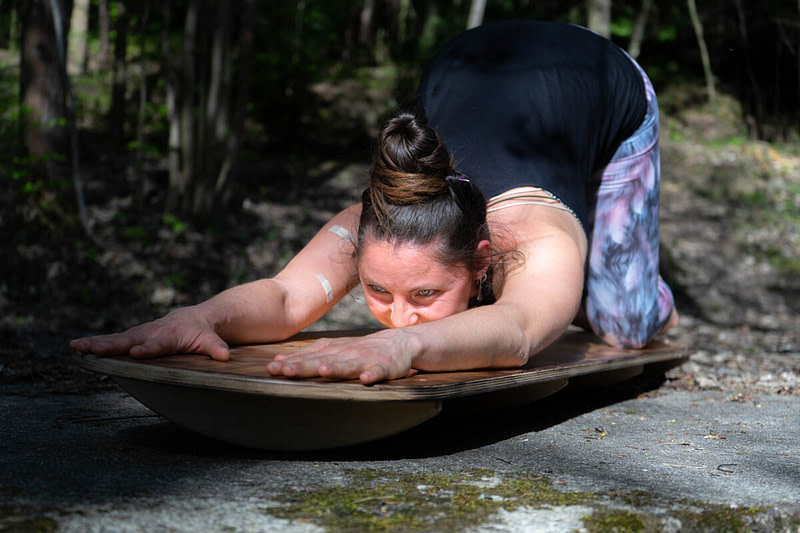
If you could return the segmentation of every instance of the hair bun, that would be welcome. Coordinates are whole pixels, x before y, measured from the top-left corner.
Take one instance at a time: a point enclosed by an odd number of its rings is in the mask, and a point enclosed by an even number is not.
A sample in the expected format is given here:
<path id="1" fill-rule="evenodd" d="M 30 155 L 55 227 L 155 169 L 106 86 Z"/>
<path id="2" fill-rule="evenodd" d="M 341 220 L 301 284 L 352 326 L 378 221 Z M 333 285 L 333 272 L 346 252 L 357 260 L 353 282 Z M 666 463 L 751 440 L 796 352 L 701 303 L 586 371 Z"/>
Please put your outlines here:
<path id="1" fill-rule="evenodd" d="M 373 204 L 383 212 L 386 205 L 406 205 L 425 201 L 449 193 L 446 177 L 454 172 L 452 159 L 436 133 L 421 116 L 411 112 L 401 112 L 387 122 L 379 134 L 377 147 L 370 171 L 370 194 Z"/>
<path id="2" fill-rule="evenodd" d="M 381 130 L 370 170 L 370 187 L 363 192 L 356 251 L 358 258 L 370 241 L 424 245 L 433 244 L 432 255 L 443 265 L 465 267 L 471 272 L 485 271 L 487 258 L 480 250 L 479 243 L 490 238 L 486 219 L 486 204 L 483 194 L 471 180 L 456 171 L 448 151 L 434 130 L 421 115 L 402 111 L 385 124 Z"/>

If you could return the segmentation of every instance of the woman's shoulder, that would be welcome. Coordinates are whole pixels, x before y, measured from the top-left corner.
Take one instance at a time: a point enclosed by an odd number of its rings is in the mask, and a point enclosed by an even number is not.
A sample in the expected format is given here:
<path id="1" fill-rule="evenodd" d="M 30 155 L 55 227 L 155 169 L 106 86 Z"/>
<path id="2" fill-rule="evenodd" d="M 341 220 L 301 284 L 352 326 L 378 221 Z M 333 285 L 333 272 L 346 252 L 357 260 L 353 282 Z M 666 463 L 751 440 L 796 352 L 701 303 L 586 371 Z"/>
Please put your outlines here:
<path id="1" fill-rule="evenodd" d="M 518 187 L 490 200 L 487 218 L 492 236 L 493 244 L 501 248 L 516 249 L 536 240 L 558 236 L 566 237 L 575 244 L 585 257 L 587 247 L 587 237 L 583 227 L 573 212 L 545 191 L 534 187 Z"/>

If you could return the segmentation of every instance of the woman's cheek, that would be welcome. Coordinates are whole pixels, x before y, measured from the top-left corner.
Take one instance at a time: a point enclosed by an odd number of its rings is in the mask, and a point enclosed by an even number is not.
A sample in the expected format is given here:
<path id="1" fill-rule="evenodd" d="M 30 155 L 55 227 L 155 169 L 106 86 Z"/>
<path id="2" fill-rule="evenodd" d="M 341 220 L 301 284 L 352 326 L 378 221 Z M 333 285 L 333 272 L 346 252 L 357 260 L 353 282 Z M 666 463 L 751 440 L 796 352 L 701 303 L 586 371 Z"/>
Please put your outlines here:
<path id="1" fill-rule="evenodd" d="M 375 318 L 382 324 L 388 327 L 392 327 L 390 317 L 389 306 L 381 301 L 369 296 L 366 297 L 366 302 L 368 309 Z"/>
<path id="2" fill-rule="evenodd" d="M 468 302 L 464 303 L 457 301 L 439 301 L 419 313 L 422 322 L 429 322 L 457 314 L 468 309 Z"/>

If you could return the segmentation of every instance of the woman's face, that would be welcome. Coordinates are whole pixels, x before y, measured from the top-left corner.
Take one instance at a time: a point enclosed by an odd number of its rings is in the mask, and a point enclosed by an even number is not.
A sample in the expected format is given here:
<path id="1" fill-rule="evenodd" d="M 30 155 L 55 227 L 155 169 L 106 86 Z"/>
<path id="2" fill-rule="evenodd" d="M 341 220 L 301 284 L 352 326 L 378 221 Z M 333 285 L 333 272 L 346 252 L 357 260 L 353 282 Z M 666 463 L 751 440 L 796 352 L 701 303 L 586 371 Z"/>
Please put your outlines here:
<path id="1" fill-rule="evenodd" d="M 361 282 L 369 310 L 382 324 L 393 328 L 414 325 L 439 319 L 466 310 L 470 299 L 477 294 L 477 280 L 483 273 L 473 274 L 464 266 L 445 266 L 436 259 L 436 243 L 426 245 L 404 244 L 394 244 L 383 241 L 368 240 L 361 252 L 358 268 Z"/>

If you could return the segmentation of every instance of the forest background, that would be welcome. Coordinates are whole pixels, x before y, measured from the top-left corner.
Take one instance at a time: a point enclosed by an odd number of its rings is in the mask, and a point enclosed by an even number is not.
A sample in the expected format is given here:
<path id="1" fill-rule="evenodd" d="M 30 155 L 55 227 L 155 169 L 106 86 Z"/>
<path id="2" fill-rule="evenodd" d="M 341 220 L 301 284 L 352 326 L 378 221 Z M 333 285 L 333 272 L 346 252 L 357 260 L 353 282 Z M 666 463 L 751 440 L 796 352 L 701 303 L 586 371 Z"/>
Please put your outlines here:
<path id="1" fill-rule="evenodd" d="M 659 94 L 662 117 L 662 261 L 685 317 L 683 334 L 700 343 L 781 354 L 798 352 L 797 338 L 800 280 L 800 0 L 667 0 L 360 0 L 280 1 L 230 0 L 1 0 L 0 9 L 0 338 L 1 382 L 31 382 L 58 388 L 72 372 L 64 364 L 69 336 L 118 330 L 208 297 L 228 286 L 275 274 L 333 213 L 357 199 L 366 182 L 366 170 L 376 128 L 399 105 L 410 104 L 421 69 L 439 46 L 467 28 L 484 21 L 513 18 L 569 22 L 589 26 L 629 51 L 647 70 Z M 324 320 L 321 327 L 357 326 L 371 322 L 355 296 Z"/>

